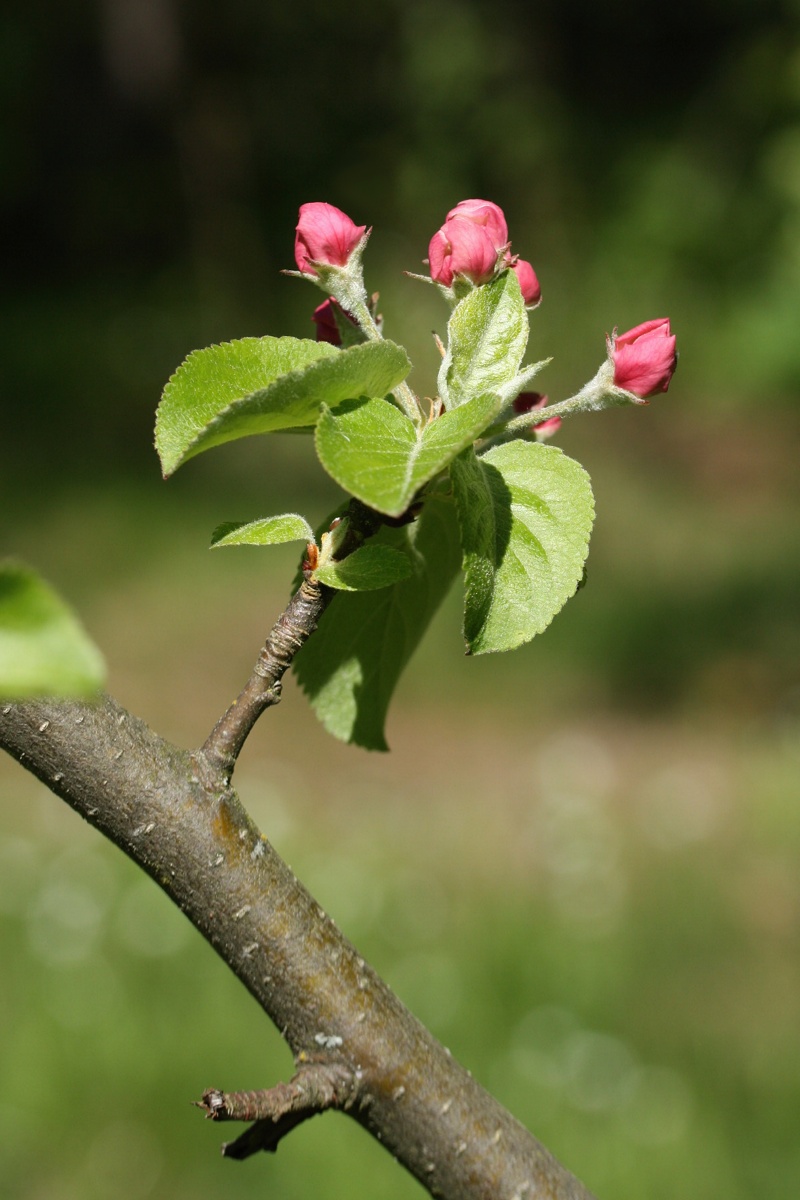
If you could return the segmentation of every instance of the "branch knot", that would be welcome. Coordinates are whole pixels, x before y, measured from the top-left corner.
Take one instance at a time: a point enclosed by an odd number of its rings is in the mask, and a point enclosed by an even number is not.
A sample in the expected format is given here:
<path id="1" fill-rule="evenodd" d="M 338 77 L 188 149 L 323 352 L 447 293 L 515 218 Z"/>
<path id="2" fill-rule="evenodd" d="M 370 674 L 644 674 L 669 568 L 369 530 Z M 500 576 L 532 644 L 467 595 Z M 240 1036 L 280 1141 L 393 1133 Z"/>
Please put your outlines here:
<path id="1" fill-rule="evenodd" d="M 217 1089 L 208 1089 L 196 1106 L 204 1110 L 208 1119 L 219 1121 L 250 1121 L 255 1122 L 240 1137 L 222 1147 L 223 1155 L 236 1159 L 243 1159 L 259 1151 L 274 1152 L 282 1138 L 307 1119 L 330 1108 L 350 1109 L 357 1098 L 359 1082 L 355 1073 L 345 1063 L 305 1061 L 301 1064 L 290 1082 L 282 1082 L 269 1089 L 225 1093 Z"/>

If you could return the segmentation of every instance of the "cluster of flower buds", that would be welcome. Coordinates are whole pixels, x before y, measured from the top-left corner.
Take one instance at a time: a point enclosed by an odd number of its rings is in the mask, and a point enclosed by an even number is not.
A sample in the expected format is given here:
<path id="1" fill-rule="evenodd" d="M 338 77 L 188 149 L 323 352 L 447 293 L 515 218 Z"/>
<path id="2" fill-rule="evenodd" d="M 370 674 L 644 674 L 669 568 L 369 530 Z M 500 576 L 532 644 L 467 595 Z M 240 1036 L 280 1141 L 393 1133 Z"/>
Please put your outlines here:
<path id="1" fill-rule="evenodd" d="M 493 202 L 479 199 L 469 199 L 459 203 L 449 212 L 443 225 L 434 235 L 429 244 L 428 261 L 432 280 L 449 289 L 459 277 L 477 286 L 489 281 L 500 271 L 510 267 L 517 275 L 525 304 L 530 307 L 537 305 L 541 298 L 540 286 L 532 265 L 512 253 L 505 216 L 501 208 Z"/>
<path id="2" fill-rule="evenodd" d="M 313 313 L 318 339 L 340 346 L 349 321 L 358 329 L 371 331 L 368 336 L 381 337 L 367 303 L 361 275 L 360 259 L 369 231 L 330 203 L 314 202 L 301 205 L 295 240 L 295 258 L 299 271 L 319 284 L 331 295 Z M 456 205 L 430 241 L 428 261 L 431 279 L 453 296 L 455 288 L 483 285 L 508 268 L 516 273 L 525 305 L 534 308 L 542 299 L 538 280 L 531 264 L 512 253 L 505 216 L 500 206 L 490 201 L 469 198 Z M 596 375 L 574 398 L 553 407 L 562 412 L 590 411 L 620 403 L 643 403 L 651 396 L 667 391 L 677 364 L 676 341 L 667 318 L 650 320 L 620 335 L 615 331 L 607 340 L 607 359 Z M 522 428 L 524 415 L 541 413 L 548 399 L 538 393 L 523 392 L 515 399 L 513 427 Z M 538 440 L 553 435 L 561 425 L 560 415 L 555 414 L 530 426 Z"/>
<path id="3" fill-rule="evenodd" d="M 456 280 L 463 279 L 476 286 L 488 282 L 500 271 L 511 268 L 517 276 L 526 306 L 533 307 L 541 301 L 541 290 L 535 271 L 529 262 L 512 253 L 505 216 L 501 208 L 490 200 L 470 199 L 459 203 L 448 213 L 445 222 L 430 241 L 428 261 L 432 280 L 449 289 Z M 357 226 L 350 217 L 335 206 L 322 202 L 312 202 L 301 205 L 295 239 L 295 259 L 300 273 L 317 277 L 319 266 L 346 267 L 351 256 L 365 237 L 367 226 Z"/>

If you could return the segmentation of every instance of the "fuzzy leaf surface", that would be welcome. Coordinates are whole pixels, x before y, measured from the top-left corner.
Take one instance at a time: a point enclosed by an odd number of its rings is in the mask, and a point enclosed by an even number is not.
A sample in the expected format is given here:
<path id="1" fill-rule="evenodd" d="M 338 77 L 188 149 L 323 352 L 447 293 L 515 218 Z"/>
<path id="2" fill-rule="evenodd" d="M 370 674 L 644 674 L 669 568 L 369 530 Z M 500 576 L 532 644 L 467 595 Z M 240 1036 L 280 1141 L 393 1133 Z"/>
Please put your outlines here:
<path id="1" fill-rule="evenodd" d="M 101 655 L 66 604 L 35 572 L 20 564 L 8 561 L 0 563 L 0 699 L 17 700 L 38 696 L 84 696 L 100 690 L 105 678 L 105 666 Z"/>
<path id="2" fill-rule="evenodd" d="M 319 581 L 333 588 L 348 591 L 370 591 L 385 588 L 408 577 L 412 571 L 412 564 L 408 556 L 400 549 L 377 543 L 371 543 L 357 549 L 340 562 L 332 562 L 318 568 L 314 574 Z"/>
<path id="3" fill-rule="evenodd" d="M 452 465 L 451 472 L 464 552 L 465 590 L 464 634 L 470 654 L 513 649 L 541 633 L 576 590 L 582 576 L 594 514 L 594 504 L 589 477 L 582 467 L 557 448 L 516 440 L 493 448 L 480 458 L 468 449 Z"/>
<path id="4" fill-rule="evenodd" d="M 457 410 L 446 412 L 420 429 L 394 405 L 383 400 L 348 402 L 334 411 L 325 408 L 317 426 L 315 437 L 317 452 L 324 468 L 345 490 L 372 508 L 391 516 L 398 516 L 405 512 L 417 491 L 447 466 L 465 447 L 470 446 L 492 422 L 504 404 L 500 397 L 490 394 L 476 397 Z"/>
<path id="5" fill-rule="evenodd" d="M 428 499 L 417 522 L 399 529 L 383 529 L 377 536 L 381 543 L 409 555 L 413 572 L 407 579 L 376 592 L 340 593 L 322 616 L 317 632 L 309 639 L 294 661 L 297 678 L 324 727 L 336 737 L 368 749 L 387 750 L 384 728 L 388 706 L 399 678 L 450 587 L 460 565 L 458 529 L 453 503 L 434 496 Z"/>
<path id="6" fill-rule="evenodd" d="M 365 343 L 344 349 L 306 339 L 264 337 L 243 339 L 192 352 L 165 386 L 156 421 L 156 445 L 165 478 L 190 458 L 210 448 L 244 436 L 314 426 L 323 404 L 334 405 L 348 398 L 383 396 L 404 379 L 411 365 L 403 348 L 387 341 Z"/>
<path id="7" fill-rule="evenodd" d="M 448 410 L 453 410 L 484 393 L 496 393 L 513 380 L 519 370 L 527 344 L 529 328 L 528 318 L 517 277 L 512 270 L 506 270 L 490 283 L 475 288 L 454 308 L 448 324 L 448 348 L 439 371 L 438 388 Z"/>
<path id="8" fill-rule="evenodd" d="M 244 523 L 228 522 L 218 525 L 212 534 L 211 547 L 215 548 L 223 546 L 244 545 L 254 546 L 286 543 L 297 540 L 314 542 L 314 534 L 309 524 L 301 515 L 288 513 Z"/>

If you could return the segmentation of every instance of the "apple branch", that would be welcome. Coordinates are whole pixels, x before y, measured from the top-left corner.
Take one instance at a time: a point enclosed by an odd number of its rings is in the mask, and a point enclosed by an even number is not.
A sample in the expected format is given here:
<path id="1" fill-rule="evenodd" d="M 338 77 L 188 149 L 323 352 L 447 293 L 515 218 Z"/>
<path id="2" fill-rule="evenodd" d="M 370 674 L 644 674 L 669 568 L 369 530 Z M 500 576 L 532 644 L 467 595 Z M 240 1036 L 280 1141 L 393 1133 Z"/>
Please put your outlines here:
<path id="1" fill-rule="evenodd" d="M 261 1005 L 292 1048 L 297 1072 L 291 1084 L 271 1090 L 270 1109 L 226 1153 L 243 1156 L 257 1148 L 272 1149 L 289 1128 L 326 1107 L 340 1106 L 374 1136 L 434 1195 L 455 1200 L 590 1200 L 590 1194 L 551 1154 L 462 1068 L 405 1007 L 351 945 L 257 829 L 231 787 L 202 768 L 202 757 L 165 741 L 107 696 L 94 702 L 40 701 L 0 706 L 0 746 L 140 865 L 182 910 Z M 207 1093 L 207 1106 L 217 1107 L 216 1093 Z"/>
<path id="2" fill-rule="evenodd" d="M 282 679 L 297 652 L 315 629 L 320 617 L 336 592 L 306 577 L 272 628 L 260 653 L 250 678 L 237 698 L 215 725 L 200 752 L 208 765 L 224 779 L 229 780 L 244 742 L 261 714 L 269 707 L 278 703 L 281 697 Z"/>
<path id="3" fill-rule="evenodd" d="M 303 581 L 274 625 L 260 653 L 249 679 L 238 697 L 218 721 L 198 753 L 201 763 L 226 784 L 230 781 L 239 754 L 247 737 L 261 714 L 280 701 L 283 675 L 290 667 L 294 657 L 316 628 L 320 618 L 335 595 L 335 590 L 316 581 L 310 571 L 304 571 Z M 346 510 L 347 527 L 344 539 L 337 552 L 337 559 L 341 560 L 356 549 L 384 523 L 391 520 L 353 499 Z"/>

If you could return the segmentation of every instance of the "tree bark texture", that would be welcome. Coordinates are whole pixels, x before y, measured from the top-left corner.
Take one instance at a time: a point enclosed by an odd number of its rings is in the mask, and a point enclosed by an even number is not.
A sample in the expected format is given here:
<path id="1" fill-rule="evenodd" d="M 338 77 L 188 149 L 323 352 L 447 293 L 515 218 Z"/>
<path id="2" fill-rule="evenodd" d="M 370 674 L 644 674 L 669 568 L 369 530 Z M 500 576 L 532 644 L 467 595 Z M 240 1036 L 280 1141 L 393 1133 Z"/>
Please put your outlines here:
<path id="1" fill-rule="evenodd" d="M 546 1149 L 463 1069 L 389 990 L 290 871 L 246 813 L 218 760 L 168 744 L 107 696 L 95 702 L 43 701 L 0 705 L 0 746 L 138 863 L 179 906 L 258 1001 L 291 1046 L 297 1072 L 293 1080 L 262 1093 L 231 1095 L 229 1113 L 224 1093 L 207 1092 L 202 1105 L 213 1119 L 232 1119 L 236 1106 L 256 1124 L 227 1151 L 236 1158 L 258 1149 L 274 1149 L 279 1138 L 307 1116 L 333 1106 L 346 1111 L 379 1140 L 434 1196 L 463 1200 L 589 1200 L 591 1195 Z"/>

